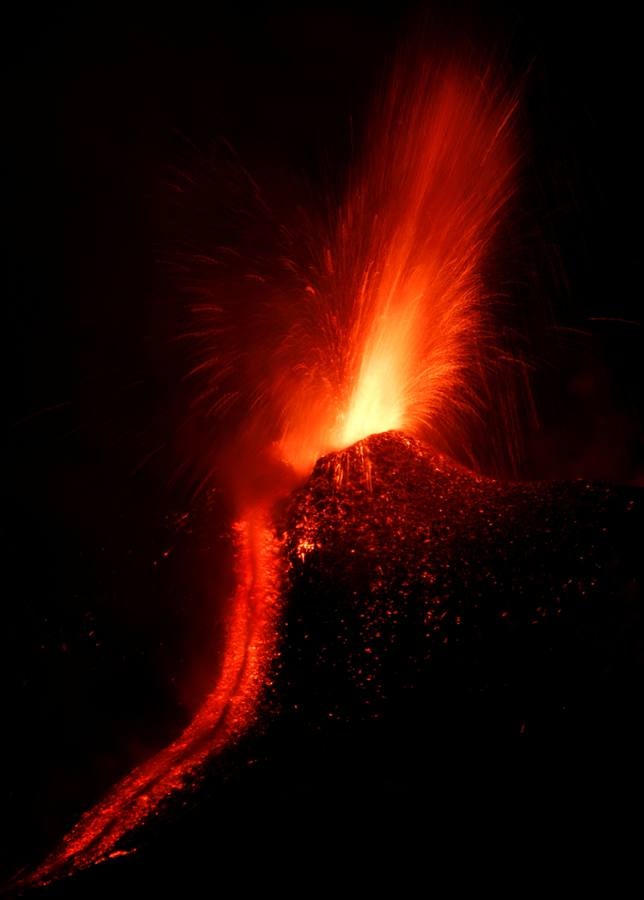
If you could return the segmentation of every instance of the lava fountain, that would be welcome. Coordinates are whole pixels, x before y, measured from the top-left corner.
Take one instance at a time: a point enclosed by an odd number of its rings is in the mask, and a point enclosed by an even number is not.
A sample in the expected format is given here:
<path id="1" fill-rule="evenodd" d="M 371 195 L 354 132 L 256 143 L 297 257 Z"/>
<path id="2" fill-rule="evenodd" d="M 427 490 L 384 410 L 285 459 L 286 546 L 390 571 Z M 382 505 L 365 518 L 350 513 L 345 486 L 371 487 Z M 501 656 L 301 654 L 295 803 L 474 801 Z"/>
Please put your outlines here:
<path id="1" fill-rule="evenodd" d="M 435 67 L 425 60 L 414 69 L 401 65 L 394 70 L 389 90 L 367 133 L 365 160 L 351 180 L 347 197 L 333 221 L 330 240 L 321 244 L 321 252 L 297 309 L 289 309 L 286 332 L 270 365 L 268 399 L 272 415 L 280 424 L 279 444 L 283 458 L 300 471 L 308 473 L 321 454 L 346 447 L 371 434 L 398 428 L 422 436 L 461 457 L 469 422 L 480 410 L 487 382 L 500 353 L 493 299 L 483 286 L 482 271 L 499 216 L 513 193 L 518 155 L 511 126 L 517 99 L 502 93 L 489 75 L 452 64 Z"/>
<path id="2" fill-rule="evenodd" d="M 341 450 L 373 434 L 396 430 L 415 435 L 460 458 L 467 454 L 468 425 L 484 411 L 485 387 L 501 356 L 492 296 L 483 284 L 483 271 L 497 222 L 514 190 L 518 156 L 512 126 L 517 97 L 505 93 L 489 71 L 451 61 L 446 64 L 424 60 L 397 65 L 366 131 L 364 156 L 349 179 L 345 198 L 324 228 L 298 237 L 299 251 L 283 263 L 290 282 L 260 310 L 248 314 L 248 328 L 255 331 L 248 347 L 242 337 L 231 347 L 225 319 L 240 315 L 217 301 L 208 305 L 204 358 L 196 368 L 207 381 L 203 394 L 214 411 L 241 406 L 243 423 L 231 446 L 244 447 L 245 459 L 273 459 L 275 470 L 285 466 L 303 480 L 323 454 Z M 181 788 L 209 757 L 238 740 L 255 722 L 272 666 L 280 650 L 280 609 L 286 558 L 270 517 L 272 504 L 283 489 L 274 486 L 237 496 L 237 589 L 230 599 L 225 646 L 213 687 L 190 725 L 174 742 L 117 784 L 103 801 L 87 812 L 55 851 L 27 881 L 41 884 L 123 852 L 119 844 L 124 835 L 145 820 L 171 793 Z M 356 453 L 350 459 L 368 476 L 368 454 Z M 223 387 L 231 372 L 240 374 L 234 391 Z M 238 363 L 252 357 L 252 368 Z"/>

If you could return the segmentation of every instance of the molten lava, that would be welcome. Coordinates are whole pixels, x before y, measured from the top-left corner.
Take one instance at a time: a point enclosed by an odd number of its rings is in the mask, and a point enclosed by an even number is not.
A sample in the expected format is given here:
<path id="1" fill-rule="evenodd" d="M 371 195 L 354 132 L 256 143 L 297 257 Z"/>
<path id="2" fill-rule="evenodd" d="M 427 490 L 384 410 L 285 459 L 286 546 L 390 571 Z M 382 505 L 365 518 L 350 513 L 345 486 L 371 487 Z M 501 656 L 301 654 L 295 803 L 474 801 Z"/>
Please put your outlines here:
<path id="1" fill-rule="evenodd" d="M 256 456 L 267 447 L 304 478 L 322 454 L 343 448 L 373 433 L 402 428 L 461 458 L 466 458 L 471 422 L 484 412 L 491 379 L 514 354 L 501 338 L 495 298 L 483 279 L 498 221 L 515 189 L 518 152 L 512 126 L 517 98 L 500 90 L 488 70 L 478 71 L 475 66 L 422 61 L 400 63 L 393 71 L 390 87 L 373 110 L 365 137 L 365 151 L 348 180 L 343 202 L 317 219 L 299 218 L 278 230 L 272 258 L 250 247 L 248 269 L 217 285 L 233 254 L 220 252 L 195 280 L 202 326 L 196 331 L 201 355 L 194 372 L 202 379 L 203 413 L 238 411 L 244 441 Z"/>
<path id="2" fill-rule="evenodd" d="M 410 92 L 408 79 L 397 71 L 382 116 L 369 140 L 372 150 L 340 216 L 333 257 L 338 273 L 333 295 L 349 299 L 344 323 L 342 405 L 334 443 L 341 449 L 371 434 L 397 429 L 426 434 L 447 447 L 460 437 L 459 418 L 470 416 L 480 402 L 482 382 L 494 362 L 495 328 L 490 296 L 484 292 L 481 277 L 483 259 L 492 237 L 496 218 L 512 192 L 516 155 L 509 125 L 516 101 L 501 98 L 488 84 L 450 65 L 438 78 L 426 65 L 417 75 L 416 89 Z"/>
<path id="3" fill-rule="evenodd" d="M 44 884 L 60 874 L 82 868 L 120 853 L 112 851 L 122 836 L 145 820 L 167 796 L 185 786 L 191 776 L 207 758 L 235 739 L 252 724 L 269 669 L 277 651 L 276 640 L 279 614 L 280 559 L 277 543 L 265 508 L 248 510 L 247 517 L 234 525 L 237 541 L 236 564 L 237 590 L 231 601 L 225 651 L 213 690 L 207 697 L 190 724 L 174 742 L 146 763 L 136 768 L 124 779 L 96 806 L 85 814 L 64 840 L 62 845 L 37 871 L 29 880 Z"/>
<path id="4" fill-rule="evenodd" d="M 483 387 L 499 356 L 492 299 L 483 284 L 483 267 L 499 216 L 513 191 L 517 154 L 510 124 L 517 100 L 502 93 L 488 75 L 457 64 L 433 66 L 425 61 L 415 66 L 399 65 L 367 132 L 366 155 L 349 183 L 346 198 L 326 232 L 301 236 L 298 242 L 309 248 L 307 260 L 292 258 L 285 266 L 298 286 L 249 324 L 260 336 L 249 346 L 223 346 L 234 339 L 219 321 L 209 333 L 213 350 L 198 368 L 211 379 L 206 394 L 213 410 L 227 409 L 231 397 L 244 405 L 243 432 L 256 460 L 272 452 L 302 477 L 309 474 L 321 454 L 341 449 L 372 434 L 397 429 L 423 436 L 443 449 L 462 449 L 468 419 L 481 410 Z M 236 500 L 242 509 L 238 526 L 237 589 L 231 600 L 226 645 L 212 691 L 188 728 L 176 741 L 117 785 L 103 801 L 87 813 L 33 878 L 39 883 L 114 855 L 121 837 L 151 814 L 170 793 L 180 788 L 208 757 L 235 740 L 252 724 L 279 644 L 280 546 L 274 532 L 269 504 L 246 497 Z M 225 396 L 218 393 L 240 358 L 251 360 L 239 379 L 248 381 Z M 316 533 L 301 544 L 303 559 L 323 534 Z M 212 303 L 213 316 L 241 314 Z M 368 474 L 368 460 L 359 461 Z"/>

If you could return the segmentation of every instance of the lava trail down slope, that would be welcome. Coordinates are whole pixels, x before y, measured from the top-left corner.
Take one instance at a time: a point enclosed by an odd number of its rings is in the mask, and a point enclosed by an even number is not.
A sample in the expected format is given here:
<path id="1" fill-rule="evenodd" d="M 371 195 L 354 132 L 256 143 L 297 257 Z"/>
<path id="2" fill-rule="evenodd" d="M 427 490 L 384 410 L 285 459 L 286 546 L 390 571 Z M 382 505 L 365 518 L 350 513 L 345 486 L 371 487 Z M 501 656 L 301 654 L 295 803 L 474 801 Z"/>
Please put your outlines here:
<path id="1" fill-rule="evenodd" d="M 285 563 L 274 663 L 267 676 L 254 727 L 241 740 L 210 760 L 198 787 L 122 839 L 120 846 L 140 851 L 43 888 L 39 897 L 107 897 L 122 889 L 185 891 L 209 876 L 214 845 L 221 858 L 235 852 L 240 832 L 249 848 L 265 851 L 270 834 L 279 845 L 284 828 L 297 841 L 297 823 L 316 821 L 322 813 L 335 816 L 403 797 L 439 799 L 442 790 L 453 800 L 457 786 L 479 780 L 486 741 L 524 735 L 545 738 L 554 752 L 538 757 L 560 768 L 562 741 L 582 742 L 585 754 L 602 743 L 641 736 L 644 675 L 641 534 L 644 497 L 640 489 L 586 483 L 505 483 L 476 475 L 400 431 L 370 437 L 319 460 L 310 478 L 275 513 L 275 526 Z"/>

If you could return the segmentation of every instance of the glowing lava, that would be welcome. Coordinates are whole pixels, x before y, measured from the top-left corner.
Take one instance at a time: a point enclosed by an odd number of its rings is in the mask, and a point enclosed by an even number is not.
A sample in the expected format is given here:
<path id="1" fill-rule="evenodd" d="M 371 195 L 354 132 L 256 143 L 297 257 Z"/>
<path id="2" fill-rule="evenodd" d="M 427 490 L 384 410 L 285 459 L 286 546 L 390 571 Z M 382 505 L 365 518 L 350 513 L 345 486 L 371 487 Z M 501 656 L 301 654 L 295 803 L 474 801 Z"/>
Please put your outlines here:
<path id="1" fill-rule="evenodd" d="M 320 454 L 343 448 L 371 434 L 399 428 L 420 435 L 445 451 L 463 442 L 463 423 L 479 410 L 486 381 L 498 355 L 491 298 L 483 287 L 482 270 L 499 214 L 512 193 L 516 154 L 510 124 L 517 99 L 502 94 L 487 75 L 455 64 L 435 66 L 426 63 L 398 67 L 368 131 L 366 158 L 348 185 L 346 199 L 324 233 L 297 236 L 304 258 L 290 258 L 284 266 L 291 279 L 278 300 L 276 289 L 258 317 L 245 309 L 235 334 L 245 327 L 255 330 L 248 346 L 224 347 L 233 332 L 218 321 L 211 334 L 213 348 L 199 367 L 212 382 L 205 393 L 212 409 L 222 411 L 229 403 L 221 388 L 241 358 L 249 362 L 230 398 L 241 398 L 248 459 L 266 459 L 275 447 L 279 458 L 302 476 L 309 473 Z M 231 601 L 226 645 L 214 688 L 191 724 L 174 743 L 132 773 L 78 823 L 57 852 L 35 873 L 40 883 L 110 856 L 125 833 L 140 823 L 173 791 L 179 789 L 207 758 L 229 744 L 253 723 L 269 668 L 278 650 L 279 547 L 271 526 L 269 504 L 244 498 L 238 531 L 238 588 Z M 222 305 L 211 302 L 214 317 L 221 316 Z M 240 319 L 238 306 L 227 314 Z"/>
<path id="2" fill-rule="evenodd" d="M 348 280 L 350 302 L 346 324 L 345 411 L 336 441 L 340 449 L 371 434 L 396 429 L 427 434 L 445 446 L 457 439 L 460 418 L 467 419 L 480 403 L 482 384 L 494 363 L 496 340 L 490 295 L 483 290 L 481 271 L 497 217 L 512 192 L 516 154 L 509 125 L 517 101 L 502 97 L 488 82 L 451 65 L 437 74 L 427 64 L 416 73 L 416 90 L 409 91 L 409 76 L 400 68 L 395 74 L 382 115 L 369 138 L 372 150 L 341 214 L 336 239 L 335 255 L 340 280 Z"/>
<path id="3" fill-rule="evenodd" d="M 369 153 L 351 182 L 346 200 L 334 220 L 333 235 L 316 264 L 299 265 L 315 278 L 299 308 L 292 307 L 275 355 L 269 358 L 266 377 L 271 387 L 260 399 L 271 409 L 266 418 L 281 424 L 281 443 L 285 460 L 306 473 L 322 453 L 343 448 L 371 434 L 397 429 L 420 435 L 444 449 L 456 449 L 464 439 L 464 427 L 480 409 L 489 377 L 501 357 L 492 295 L 483 288 L 482 271 L 498 217 L 513 191 L 517 156 L 511 126 L 517 98 L 504 96 L 489 79 L 454 65 L 433 68 L 426 62 L 413 70 L 400 66 L 394 73 L 392 85 L 368 135 Z"/>
<path id="4" fill-rule="evenodd" d="M 238 738 L 254 721 L 258 699 L 264 686 L 268 669 L 275 656 L 279 611 L 280 557 L 266 509 L 257 508 L 249 511 L 247 517 L 234 525 L 237 541 L 237 590 L 231 602 L 225 651 L 213 691 L 205 700 L 192 721 L 178 739 L 146 763 L 138 767 L 112 789 L 105 799 L 83 816 L 58 849 L 28 881 L 44 884 L 63 873 L 84 868 L 96 862 L 121 853 L 113 849 L 123 835 L 143 822 L 167 796 L 186 785 L 190 777 L 207 758 Z"/>

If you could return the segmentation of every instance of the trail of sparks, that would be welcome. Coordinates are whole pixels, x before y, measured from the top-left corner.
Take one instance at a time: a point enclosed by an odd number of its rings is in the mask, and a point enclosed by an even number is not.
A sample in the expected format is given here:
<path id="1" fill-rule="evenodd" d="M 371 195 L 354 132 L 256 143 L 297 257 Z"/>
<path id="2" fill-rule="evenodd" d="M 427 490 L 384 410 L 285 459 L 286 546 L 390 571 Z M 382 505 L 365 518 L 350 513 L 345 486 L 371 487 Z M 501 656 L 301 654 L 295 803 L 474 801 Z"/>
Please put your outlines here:
<path id="1" fill-rule="evenodd" d="M 404 429 L 447 451 L 459 451 L 473 418 L 482 411 L 492 373 L 498 372 L 503 355 L 493 295 L 484 287 L 483 275 L 498 220 L 514 191 L 518 156 L 512 125 L 518 98 L 502 92 L 491 75 L 455 63 L 431 65 L 426 61 L 413 65 L 399 64 L 367 134 L 368 152 L 351 180 L 346 198 L 335 218 L 332 235 L 321 247 L 317 264 L 308 265 L 308 293 L 290 313 L 287 332 L 267 364 L 269 418 L 282 422 L 282 454 L 294 466 L 307 474 L 322 453 L 342 449 L 373 433 Z"/>
<path id="2" fill-rule="evenodd" d="M 500 97 L 493 87 L 450 66 L 437 83 L 427 69 L 418 76 L 418 89 L 411 94 L 401 72 L 394 79 L 376 141 L 382 152 L 369 157 L 364 178 L 357 185 L 342 217 L 341 234 L 352 230 L 364 245 L 364 263 L 354 290 L 355 308 L 350 327 L 349 400 L 340 426 L 340 447 L 345 447 L 369 435 L 401 428 L 411 432 L 428 431 L 448 437 L 459 416 L 467 416 L 480 400 L 481 381 L 493 363 L 496 338 L 490 300 L 482 285 L 482 265 L 497 217 L 512 191 L 515 152 L 509 127 L 516 101 Z M 348 267 L 352 244 L 340 247 L 341 264 Z"/>
<path id="3" fill-rule="evenodd" d="M 83 816 L 61 845 L 29 879 L 29 883 L 45 884 L 62 874 L 83 869 L 112 855 L 117 843 L 126 833 L 142 823 L 170 794 L 184 787 L 206 759 L 237 738 L 251 725 L 256 714 L 257 699 L 263 689 L 269 666 L 275 655 L 279 601 L 280 566 L 277 541 L 271 528 L 267 508 L 258 507 L 248 511 L 245 517 L 235 524 L 236 544 L 237 589 L 231 604 L 225 653 L 215 687 L 179 738 L 147 762 L 137 768 L 113 788 L 106 798 Z"/>

